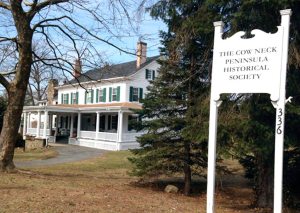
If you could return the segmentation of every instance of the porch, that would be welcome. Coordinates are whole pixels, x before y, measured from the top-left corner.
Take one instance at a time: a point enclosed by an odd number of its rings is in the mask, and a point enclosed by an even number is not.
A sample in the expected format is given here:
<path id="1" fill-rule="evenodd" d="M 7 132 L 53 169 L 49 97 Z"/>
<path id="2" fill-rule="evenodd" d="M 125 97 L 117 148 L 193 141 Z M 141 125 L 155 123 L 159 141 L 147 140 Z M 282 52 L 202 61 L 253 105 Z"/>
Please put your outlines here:
<path id="1" fill-rule="evenodd" d="M 129 107 L 109 107 L 105 106 L 105 108 L 99 106 L 91 108 L 86 106 L 81 108 L 77 106 L 70 107 L 54 105 L 56 106 L 30 107 L 25 107 L 23 113 L 23 137 L 32 136 L 45 139 L 49 142 L 55 143 L 58 137 L 66 137 L 69 144 L 89 147 L 108 150 L 125 150 L 139 147 L 139 145 L 136 141 L 136 137 L 142 135 L 131 128 L 130 120 L 137 119 Z"/>

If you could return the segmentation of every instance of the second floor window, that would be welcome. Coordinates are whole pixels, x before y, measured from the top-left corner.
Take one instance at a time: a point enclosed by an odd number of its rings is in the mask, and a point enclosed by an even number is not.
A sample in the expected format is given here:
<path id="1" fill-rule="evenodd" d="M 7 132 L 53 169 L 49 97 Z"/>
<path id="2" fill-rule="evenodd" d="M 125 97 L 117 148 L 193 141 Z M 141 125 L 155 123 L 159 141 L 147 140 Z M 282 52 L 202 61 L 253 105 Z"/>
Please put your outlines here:
<path id="1" fill-rule="evenodd" d="M 69 102 L 69 94 L 62 94 L 62 104 L 68 104 Z"/>
<path id="2" fill-rule="evenodd" d="M 106 102 L 106 88 L 103 88 L 98 90 L 99 91 L 98 94 L 98 102 Z"/>
<path id="3" fill-rule="evenodd" d="M 109 89 L 109 100 L 110 102 L 115 101 L 120 101 L 120 86 L 116 87 L 113 88 L 111 86 Z"/>
<path id="4" fill-rule="evenodd" d="M 133 88 L 132 99 L 132 101 L 138 101 L 139 99 L 139 88 Z"/>
<path id="5" fill-rule="evenodd" d="M 117 88 L 113 88 L 112 91 L 112 101 L 117 101 Z"/>
<path id="6" fill-rule="evenodd" d="M 89 91 L 88 89 L 85 93 L 85 102 L 86 104 L 93 103 L 93 91 L 91 88 Z"/>
<path id="7" fill-rule="evenodd" d="M 146 69 L 145 72 L 145 78 L 149 80 L 154 80 L 155 78 L 155 71 L 154 70 Z"/>
<path id="8" fill-rule="evenodd" d="M 74 93 L 71 93 L 71 104 L 78 104 L 78 92 Z"/>
<path id="9" fill-rule="evenodd" d="M 143 98 L 143 88 L 130 87 L 129 94 L 129 101 L 132 102 L 137 102 L 141 99 Z"/>

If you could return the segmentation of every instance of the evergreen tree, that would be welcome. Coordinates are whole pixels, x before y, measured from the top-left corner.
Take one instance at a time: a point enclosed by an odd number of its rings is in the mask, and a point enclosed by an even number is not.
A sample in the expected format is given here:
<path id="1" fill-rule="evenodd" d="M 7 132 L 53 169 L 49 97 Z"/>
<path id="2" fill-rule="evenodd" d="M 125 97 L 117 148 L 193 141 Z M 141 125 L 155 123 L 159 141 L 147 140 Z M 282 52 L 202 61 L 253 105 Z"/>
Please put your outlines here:
<path id="1" fill-rule="evenodd" d="M 149 88 L 149 92 L 143 102 L 143 110 L 139 113 L 144 119 L 140 124 L 142 129 L 146 130 L 147 134 L 141 136 L 138 140 L 141 145 L 142 149 L 134 150 L 135 157 L 130 159 L 135 165 L 134 175 L 147 176 L 165 174 L 184 173 L 184 194 L 188 195 L 191 190 L 191 180 L 192 174 L 203 175 L 203 170 L 206 166 L 207 150 L 207 133 L 208 107 L 199 109 L 201 105 L 207 106 L 208 101 L 209 83 L 209 68 L 211 61 L 211 51 L 213 39 L 213 28 L 208 15 L 208 9 L 203 1 L 174 1 L 160 1 L 151 8 L 151 15 L 164 21 L 168 27 L 168 31 L 161 33 L 162 42 L 164 46 L 161 51 L 165 58 L 159 61 L 161 65 L 158 76 Z"/>

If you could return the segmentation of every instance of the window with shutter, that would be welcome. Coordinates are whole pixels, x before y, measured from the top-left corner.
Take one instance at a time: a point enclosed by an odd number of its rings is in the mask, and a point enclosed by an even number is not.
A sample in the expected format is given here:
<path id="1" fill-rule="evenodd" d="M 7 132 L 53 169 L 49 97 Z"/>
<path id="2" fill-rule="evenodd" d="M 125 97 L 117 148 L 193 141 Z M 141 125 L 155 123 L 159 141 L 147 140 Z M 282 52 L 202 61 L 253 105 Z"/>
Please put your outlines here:
<path id="1" fill-rule="evenodd" d="M 102 90 L 103 94 L 102 99 L 101 98 L 102 102 L 106 102 L 106 88 L 103 88 Z"/>
<path id="2" fill-rule="evenodd" d="M 142 99 L 143 99 L 143 88 L 139 88 L 139 100 Z"/>
<path id="3" fill-rule="evenodd" d="M 113 101 L 112 100 L 112 89 L 113 88 L 109 87 L 109 102 Z"/>
<path id="4" fill-rule="evenodd" d="M 96 89 L 96 103 L 100 102 L 99 101 L 99 89 Z M 101 99 L 100 98 L 100 100 L 101 100 Z"/>
<path id="5" fill-rule="evenodd" d="M 130 87 L 129 94 L 129 101 L 132 102 L 133 100 L 133 87 Z"/>
<path id="6" fill-rule="evenodd" d="M 116 101 L 120 101 L 120 86 L 118 86 L 117 89 L 117 94 Z"/>

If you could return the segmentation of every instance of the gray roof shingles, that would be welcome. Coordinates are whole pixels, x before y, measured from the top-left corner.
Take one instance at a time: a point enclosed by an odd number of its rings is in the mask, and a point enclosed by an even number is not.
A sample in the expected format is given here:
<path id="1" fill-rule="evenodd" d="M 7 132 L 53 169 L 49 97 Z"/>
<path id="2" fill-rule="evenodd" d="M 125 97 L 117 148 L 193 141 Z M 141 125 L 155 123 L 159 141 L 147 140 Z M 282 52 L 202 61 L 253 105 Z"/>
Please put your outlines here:
<path id="1" fill-rule="evenodd" d="M 76 79 L 74 78 L 68 82 L 67 82 L 63 85 L 78 83 L 78 81 L 81 83 L 85 82 L 92 81 L 107 79 L 121 77 L 126 77 L 131 75 L 135 73 L 140 69 L 141 69 L 150 63 L 158 59 L 160 57 L 158 56 L 153 56 L 155 57 L 151 57 L 147 58 L 146 62 L 142 64 L 140 68 L 138 70 L 136 67 L 136 61 L 132 61 L 114 65 L 110 65 L 88 71 L 84 73 L 79 77 Z"/>

